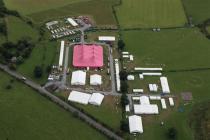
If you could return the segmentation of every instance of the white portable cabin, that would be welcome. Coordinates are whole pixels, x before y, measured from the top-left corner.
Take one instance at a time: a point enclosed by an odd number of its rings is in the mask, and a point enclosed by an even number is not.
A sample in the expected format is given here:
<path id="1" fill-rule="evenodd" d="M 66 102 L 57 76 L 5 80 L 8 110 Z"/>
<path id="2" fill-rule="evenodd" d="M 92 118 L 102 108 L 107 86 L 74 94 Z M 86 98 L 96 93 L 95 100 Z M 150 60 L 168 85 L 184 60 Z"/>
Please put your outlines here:
<path id="1" fill-rule="evenodd" d="M 136 115 L 131 115 L 133 116 L 129 116 L 129 129 L 130 133 L 143 133 L 143 132 L 142 118 L 141 117 Z"/>
<path id="2" fill-rule="evenodd" d="M 170 91 L 168 83 L 167 77 L 160 77 L 160 80 L 163 94 L 164 93 L 170 93 Z"/>
<path id="3" fill-rule="evenodd" d="M 130 61 L 133 61 L 134 59 L 133 55 L 129 55 Z"/>
<path id="4" fill-rule="evenodd" d="M 167 109 L 166 103 L 165 99 L 161 99 L 161 103 L 162 109 Z"/>
<path id="5" fill-rule="evenodd" d="M 130 53 L 128 52 L 122 52 L 123 55 L 128 55 Z"/>
<path id="6" fill-rule="evenodd" d="M 144 75 L 143 74 L 139 74 L 139 78 L 142 79 L 144 79 Z"/>
<path id="7" fill-rule="evenodd" d="M 86 72 L 79 70 L 77 71 L 72 72 L 71 83 L 71 85 L 85 85 L 86 81 Z"/>
<path id="8" fill-rule="evenodd" d="M 122 55 L 123 58 L 129 58 L 131 56 L 127 55 Z"/>
<path id="9" fill-rule="evenodd" d="M 163 74 L 161 73 L 150 73 L 146 72 L 141 74 L 145 75 L 143 76 L 161 76 Z"/>
<path id="10" fill-rule="evenodd" d="M 127 78 L 127 80 L 134 80 L 135 79 L 134 75 L 128 75 Z"/>
<path id="11" fill-rule="evenodd" d="M 149 90 L 152 92 L 157 92 L 158 88 L 159 87 L 155 84 L 149 84 Z"/>
<path id="12" fill-rule="evenodd" d="M 145 91 L 142 89 L 133 89 L 133 93 L 143 93 Z"/>
<path id="13" fill-rule="evenodd" d="M 100 106 L 104 98 L 104 95 L 100 93 L 93 93 L 90 98 L 89 101 L 89 103 L 93 105 Z"/>
<path id="14" fill-rule="evenodd" d="M 140 101 L 140 97 L 132 97 L 132 100 L 136 101 Z"/>
<path id="15" fill-rule="evenodd" d="M 130 108 L 129 104 L 125 106 L 125 110 L 126 112 L 130 112 Z"/>
<path id="16" fill-rule="evenodd" d="M 172 97 L 169 97 L 169 104 L 170 106 L 174 106 L 174 101 Z"/>
<path id="17" fill-rule="evenodd" d="M 150 100 L 161 100 L 161 96 L 153 95 L 151 95 L 149 96 Z"/>
<path id="18" fill-rule="evenodd" d="M 64 41 L 61 41 L 60 51 L 59 60 L 59 66 L 61 67 L 63 64 L 64 51 L 64 47 L 65 43 Z"/>
<path id="19" fill-rule="evenodd" d="M 134 70 L 139 71 L 162 71 L 164 69 L 160 68 L 147 68 L 139 67 L 135 67 Z"/>
<path id="20" fill-rule="evenodd" d="M 116 36 L 99 36 L 98 39 L 100 41 L 111 41 L 112 42 L 116 40 L 115 37 Z"/>
<path id="21" fill-rule="evenodd" d="M 159 114 L 158 106 L 154 104 L 146 105 L 141 105 L 137 104 L 139 105 L 135 104 L 134 107 L 134 113 L 137 114 Z"/>
<path id="22" fill-rule="evenodd" d="M 75 91 L 71 91 L 69 96 L 68 99 L 69 101 L 76 102 L 82 104 L 87 105 L 89 100 L 91 96 L 91 95 L 86 93 Z"/>

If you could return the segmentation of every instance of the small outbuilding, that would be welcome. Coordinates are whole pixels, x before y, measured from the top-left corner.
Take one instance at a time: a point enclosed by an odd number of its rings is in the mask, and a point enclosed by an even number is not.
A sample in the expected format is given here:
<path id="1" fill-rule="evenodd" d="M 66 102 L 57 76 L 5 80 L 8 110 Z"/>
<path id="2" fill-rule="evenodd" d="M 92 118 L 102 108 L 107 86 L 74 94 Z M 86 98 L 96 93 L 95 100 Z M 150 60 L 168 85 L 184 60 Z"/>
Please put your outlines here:
<path id="1" fill-rule="evenodd" d="M 131 115 L 133 116 L 129 116 L 129 127 L 130 133 L 143 133 L 143 132 L 142 118 L 141 117 L 136 115 Z"/>

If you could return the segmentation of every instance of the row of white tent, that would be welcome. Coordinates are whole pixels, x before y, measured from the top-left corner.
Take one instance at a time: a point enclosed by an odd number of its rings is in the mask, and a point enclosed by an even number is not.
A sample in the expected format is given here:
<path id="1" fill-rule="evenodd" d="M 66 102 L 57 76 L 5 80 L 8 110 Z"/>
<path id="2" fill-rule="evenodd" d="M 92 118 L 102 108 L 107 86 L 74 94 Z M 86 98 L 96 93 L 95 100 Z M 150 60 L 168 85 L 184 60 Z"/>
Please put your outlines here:
<path id="1" fill-rule="evenodd" d="M 93 105 L 100 106 L 104 98 L 104 95 L 100 93 L 95 93 L 91 94 L 75 91 L 71 91 L 69 95 L 68 100 L 74 102 L 82 104 L 87 105 L 88 103 Z"/>
<path id="2" fill-rule="evenodd" d="M 71 18 L 67 18 L 67 20 L 71 25 L 75 27 L 79 25 L 78 24 L 75 20 Z"/>
<path id="3" fill-rule="evenodd" d="M 71 83 L 71 85 L 85 85 L 86 83 L 86 72 L 81 70 L 76 71 L 72 72 Z M 97 74 L 92 74 L 94 75 L 90 75 L 90 85 L 101 85 L 102 83 L 102 76 Z"/>
<path id="4" fill-rule="evenodd" d="M 130 61 L 133 61 L 134 60 L 134 56 L 130 54 L 128 53 L 130 52 L 122 52 L 122 57 L 125 58 L 129 58 Z"/>

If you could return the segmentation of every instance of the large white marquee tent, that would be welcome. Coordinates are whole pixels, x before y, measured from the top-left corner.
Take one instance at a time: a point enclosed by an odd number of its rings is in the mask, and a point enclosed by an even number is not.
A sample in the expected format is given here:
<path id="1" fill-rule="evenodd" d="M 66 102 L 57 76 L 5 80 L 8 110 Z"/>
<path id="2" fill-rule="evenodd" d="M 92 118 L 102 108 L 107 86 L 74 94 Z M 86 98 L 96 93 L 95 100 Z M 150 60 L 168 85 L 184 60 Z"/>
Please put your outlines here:
<path id="1" fill-rule="evenodd" d="M 69 101 L 76 102 L 78 103 L 87 105 L 89 100 L 91 97 L 91 95 L 86 93 L 76 91 L 72 91 L 69 96 L 68 99 Z"/>
<path id="2" fill-rule="evenodd" d="M 93 93 L 90 99 L 89 98 L 89 103 L 93 105 L 100 106 L 104 98 L 104 95 L 100 93 Z"/>
<path id="3" fill-rule="evenodd" d="M 143 132 L 142 118 L 141 117 L 136 115 L 131 115 L 133 116 L 129 116 L 129 127 L 130 133 L 143 133 Z"/>
<path id="4" fill-rule="evenodd" d="M 71 85 L 85 85 L 86 81 L 86 72 L 80 70 L 72 72 Z"/>
<path id="5" fill-rule="evenodd" d="M 102 76 L 97 74 L 94 74 L 90 76 L 90 85 L 101 85 L 102 83 Z"/>

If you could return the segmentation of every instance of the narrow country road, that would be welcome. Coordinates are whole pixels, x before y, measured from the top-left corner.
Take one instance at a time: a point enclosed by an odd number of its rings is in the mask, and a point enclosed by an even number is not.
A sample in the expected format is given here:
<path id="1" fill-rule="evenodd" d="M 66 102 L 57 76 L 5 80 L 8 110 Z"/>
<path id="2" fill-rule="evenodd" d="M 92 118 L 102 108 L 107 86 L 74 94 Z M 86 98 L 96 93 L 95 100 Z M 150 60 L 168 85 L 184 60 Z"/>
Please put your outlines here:
<path id="1" fill-rule="evenodd" d="M 0 64 L 0 69 L 4 71 L 10 75 L 15 78 L 23 81 L 23 83 L 27 85 L 37 91 L 41 94 L 42 94 L 50 98 L 51 100 L 65 109 L 73 113 L 77 113 L 80 118 L 81 118 L 87 123 L 97 129 L 104 133 L 107 136 L 112 139 L 121 140 L 123 140 L 123 138 L 122 138 L 107 128 L 103 126 L 99 123 L 94 120 L 85 114 L 80 111 L 76 108 L 68 104 L 56 96 L 52 94 L 43 88 L 39 85 L 28 79 L 22 80 L 22 78 L 23 76 L 15 71 L 10 70 L 6 65 L 4 65 Z"/>

